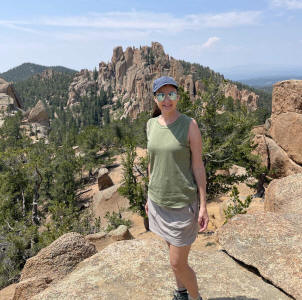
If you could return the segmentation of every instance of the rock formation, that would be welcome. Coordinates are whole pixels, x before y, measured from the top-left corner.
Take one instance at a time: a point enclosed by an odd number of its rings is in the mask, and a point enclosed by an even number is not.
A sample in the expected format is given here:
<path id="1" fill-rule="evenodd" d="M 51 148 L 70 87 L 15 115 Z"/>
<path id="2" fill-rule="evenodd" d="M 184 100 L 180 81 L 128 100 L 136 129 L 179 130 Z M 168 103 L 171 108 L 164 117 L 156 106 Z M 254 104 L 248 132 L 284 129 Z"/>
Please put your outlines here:
<path id="1" fill-rule="evenodd" d="M 279 213 L 298 213 L 302 215 L 302 173 L 289 176 L 279 179 L 275 179 L 271 182 L 267 188 L 265 196 L 264 209 L 267 211 Z"/>
<path id="2" fill-rule="evenodd" d="M 288 176 L 293 174 L 302 173 L 302 86 L 302 80 L 288 80 L 279 82 L 274 85 L 272 103 L 272 115 L 261 128 L 259 126 L 253 130 L 255 135 L 254 142 L 258 145 L 255 153 L 260 155 L 262 160 L 262 164 L 268 168 L 272 177 L 277 178 Z"/>
<path id="3" fill-rule="evenodd" d="M 23 270 L 22 271 L 20 281 L 16 287 L 15 294 L 13 300 L 23 300 L 32 299 L 33 295 L 37 294 L 47 287 L 51 283 L 57 282 L 73 270 L 78 263 L 96 253 L 96 249 L 94 245 L 90 243 L 80 234 L 71 232 L 60 237 L 47 247 L 42 249 L 37 255 L 27 260 Z"/>
<path id="4" fill-rule="evenodd" d="M 302 80 L 285 80 L 274 84 L 273 95 L 273 99 L 272 116 L 276 116 L 280 114 L 290 112 L 294 112 L 302 115 Z"/>
<path id="5" fill-rule="evenodd" d="M 96 88 L 97 84 L 95 80 L 93 80 L 93 73 L 88 71 L 89 70 L 81 70 L 80 72 L 76 74 L 69 88 L 69 98 L 67 104 L 67 106 L 72 106 L 77 103 L 78 103 L 81 97 L 89 96 L 91 91 L 91 88 Z"/>
<path id="6" fill-rule="evenodd" d="M 87 240 L 95 245 L 98 251 L 102 250 L 104 248 L 110 244 L 111 244 L 117 241 L 128 240 L 133 239 L 133 237 L 128 229 L 128 227 L 124 225 L 120 225 L 119 227 L 109 232 L 102 231 L 94 234 L 90 234 L 84 237 L 87 239 Z"/>
<path id="7" fill-rule="evenodd" d="M 97 178 L 99 190 L 103 190 L 108 188 L 114 185 L 109 175 L 109 172 L 107 168 L 101 168 L 98 173 L 98 178 Z"/>
<path id="8" fill-rule="evenodd" d="M 233 218 L 218 231 L 219 242 L 229 255 L 239 260 L 249 266 L 255 267 L 263 277 L 296 299 L 302 299 L 302 272 L 301 268 L 302 262 L 302 220 L 301 215 L 297 214 L 260 213 L 252 215 L 239 215 Z"/>
<path id="9" fill-rule="evenodd" d="M 20 98 L 16 92 L 12 84 L 5 81 L 4 79 L 0 78 L 0 127 L 3 123 L 3 120 L 5 116 L 7 116 L 14 115 L 18 110 L 22 110 L 23 106 L 22 102 Z"/>
<path id="10" fill-rule="evenodd" d="M 49 117 L 45 106 L 42 101 L 38 101 L 34 108 L 29 111 L 25 112 L 23 110 L 23 105 L 21 100 L 14 88 L 13 85 L 0 78 L 0 128 L 4 121 L 4 117 L 9 116 L 13 116 L 19 110 L 23 113 L 23 118 L 21 128 L 24 129 L 26 134 L 30 136 L 35 135 L 37 140 L 41 138 L 47 138 L 49 127 Z M 50 77 L 51 73 L 44 73 Z"/>
<path id="11" fill-rule="evenodd" d="M 41 100 L 39 101 L 38 101 L 34 108 L 29 112 L 28 121 L 31 123 L 38 123 L 48 125 L 49 121 L 49 117 L 45 106 Z"/>
<path id="12" fill-rule="evenodd" d="M 49 79 L 53 78 L 53 77 L 57 72 L 52 69 L 47 69 L 43 71 L 40 75 L 41 78 L 44 79 Z"/>
<path id="13" fill-rule="evenodd" d="M 144 299 L 153 300 L 157 299 L 168 300 L 172 298 L 172 293 L 175 286 L 174 277 L 170 268 L 167 247 L 164 241 L 151 240 L 139 240 L 121 241 L 110 245 L 95 255 L 81 262 L 73 272 L 41 293 L 31 299 L 36 300 L 45 300 L 54 299 L 58 300 L 85 299 L 101 299 L 105 300 L 118 299 L 126 299 L 139 300 Z M 222 251 L 200 252 L 193 249 L 190 253 L 190 263 L 196 272 L 201 293 L 205 299 L 257 299 L 261 300 L 272 299 L 286 300 L 290 298 L 273 286 L 265 282 L 260 278 L 239 265 Z"/>
<path id="14" fill-rule="evenodd" d="M 42 138 L 44 138 L 47 140 L 48 133 L 49 129 L 49 116 L 46 108 L 44 104 L 40 99 L 35 106 L 29 111 L 24 114 L 24 118 L 23 118 L 21 127 L 25 130 L 27 135 L 32 136 L 35 142 Z"/>
<path id="15" fill-rule="evenodd" d="M 257 108 L 259 96 L 253 92 L 251 92 L 245 89 L 239 89 L 236 85 L 228 83 L 224 86 L 223 90 L 224 90 L 225 97 L 231 97 L 234 99 L 238 100 L 243 104 L 247 106 L 250 111 L 255 111 Z"/>
<path id="16" fill-rule="evenodd" d="M 145 46 L 139 48 L 129 47 L 124 51 L 121 46 L 114 48 L 111 62 L 107 63 L 103 62 L 99 63 L 99 70 L 96 78 L 94 78 L 94 73 L 87 70 L 82 70 L 74 79 L 69 89 L 69 95 L 68 106 L 71 106 L 82 100 L 81 97 L 89 95 L 90 90 L 93 89 L 108 91 L 110 88 L 114 95 L 113 102 L 120 101 L 123 107 L 122 117 L 129 116 L 135 118 L 137 114 L 143 111 L 149 111 L 153 108 L 152 82 L 158 77 L 165 75 L 174 77 L 179 84 L 188 92 L 192 101 L 194 101 L 198 95 L 204 93 L 204 84 L 197 72 L 195 66 L 188 64 L 191 68 L 185 71 L 182 62 L 171 57 L 165 53 L 162 45 L 157 42 L 153 42 L 151 47 Z M 234 97 L 247 105 L 250 110 L 254 110 L 257 106 L 258 96 L 246 90 L 239 91 L 235 85 L 229 84 L 225 89 L 222 85 L 222 90 L 225 90 L 226 95 Z M 223 83 L 223 77 L 207 68 L 207 71 L 220 82 Z M 113 108 L 111 112 L 114 118 Z"/>

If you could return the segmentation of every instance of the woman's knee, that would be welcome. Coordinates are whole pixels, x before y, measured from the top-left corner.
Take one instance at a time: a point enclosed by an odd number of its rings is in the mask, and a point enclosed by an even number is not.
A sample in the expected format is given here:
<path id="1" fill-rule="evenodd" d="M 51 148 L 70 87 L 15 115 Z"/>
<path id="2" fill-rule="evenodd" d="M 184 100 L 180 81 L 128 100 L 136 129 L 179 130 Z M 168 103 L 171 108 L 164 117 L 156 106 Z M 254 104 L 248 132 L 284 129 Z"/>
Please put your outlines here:
<path id="1" fill-rule="evenodd" d="M 190 246 L 177 247 L 171 245 L 170 248 L 169 252 L 170 256 L 170 264 L 173 270 L 176 271 L 181 271 L 187 268 L 188 266 L 188 257 L 190 249 Z"/>
<path id="2" fill-rule="evenodd" d="M 170 264 L 174 272 L 181 272 L 187 268 L 188 266 L 188 262 L 184 260 L 176 259 L 171 259 L 170 257 Z"/>

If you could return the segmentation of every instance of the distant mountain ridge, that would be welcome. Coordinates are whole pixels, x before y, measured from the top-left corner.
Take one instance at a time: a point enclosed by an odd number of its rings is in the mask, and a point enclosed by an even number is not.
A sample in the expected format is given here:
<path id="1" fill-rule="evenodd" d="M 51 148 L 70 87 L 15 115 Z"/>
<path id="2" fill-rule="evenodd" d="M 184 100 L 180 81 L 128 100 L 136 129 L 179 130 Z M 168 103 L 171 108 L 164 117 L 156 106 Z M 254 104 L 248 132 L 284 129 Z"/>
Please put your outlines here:
<path id="1" fill-rule="evenodd" d="M 5 72 L 1 73 L 0 72 L 0 77 L 4 79 L 9 82 L 17 82 L 25 80 L 36 74 L 40 74 L 44 71 L 48 69 L 50 69 L 57 72 L 64 73 L 74 73 L 78 71 L 74 70 L 61 66 L 46 66 L 30 63 L 24 63 L 19 66 L 13 68 Z"/>
<path id="2" fill-rule="evenodd" d="M 276 83 L 277 82 L 285 80 L 295 79 L 300 80 L 302 79 L 302 72 L 301 70 L 301 75 L 295 75 L 291 74 L 287 75 L 271 76 L 266 76 L 255 78 L 239 80 L 242 83 L 256 88 L 269 87 Z"/>

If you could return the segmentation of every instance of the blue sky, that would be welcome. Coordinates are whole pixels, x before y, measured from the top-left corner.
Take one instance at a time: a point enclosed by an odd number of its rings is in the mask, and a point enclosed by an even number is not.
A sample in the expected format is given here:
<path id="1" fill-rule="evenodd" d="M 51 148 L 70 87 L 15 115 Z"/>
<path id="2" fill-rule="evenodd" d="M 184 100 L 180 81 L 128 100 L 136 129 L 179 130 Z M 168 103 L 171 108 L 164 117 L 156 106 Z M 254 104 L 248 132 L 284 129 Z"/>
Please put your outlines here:
<path id="1" fill-rule="evenodd" d="M 265 69 L 273 66 L 283 68 L 296 66 L 302 69 L 302 0 L 192 0 L 180 1 L 156 0 L 150 1 L 136 0 L 115 0 L 107 1 L 85 0 L 17 1 L 12 0 L 1 3 L 0 20 L 0 73 L 24 62 L 30 62 L 46 65 L 61 65 L 79 70 L 83 68 L 93 69 L 101 61 L 108 62 L 111 58 L 113 47 L 120 45 L 124 47 L 130 46 L 151 45 L 151 41 L 158 41 L 164 46 L 165 52 L 177 59 L 200 63 L 217 71 L 234 70 L 239 66 L 244 66 L 252 72 L 256 68 Z"/>

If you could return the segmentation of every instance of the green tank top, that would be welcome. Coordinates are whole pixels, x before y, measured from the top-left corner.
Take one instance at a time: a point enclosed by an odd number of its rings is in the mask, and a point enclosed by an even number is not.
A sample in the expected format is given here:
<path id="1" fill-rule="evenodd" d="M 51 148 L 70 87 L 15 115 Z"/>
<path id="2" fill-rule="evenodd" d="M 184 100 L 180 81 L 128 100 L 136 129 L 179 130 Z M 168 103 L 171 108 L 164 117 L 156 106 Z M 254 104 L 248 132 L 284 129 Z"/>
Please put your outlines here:
<path id="1" fill-rule="evenodd" d="M 188 132 L 190 123 L 192 119 L 184 114 L 180 114 L 180 116 L 172 123 L 166 126 L 161 125 L 158 121 L 158 117 L 149 119 L 147 123 L 147 146 L 150 168 L 148 191 L 148 197 L 160 206 L 165 206 L 175 208 L 180 208 L 186 206 L 196 200 L 197 196 L 197 188 L 192 169 L 191 155 L 190 146 L 188 140 Z"/>

